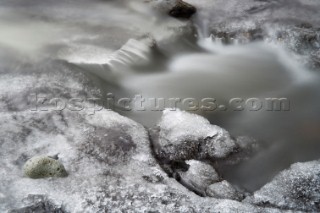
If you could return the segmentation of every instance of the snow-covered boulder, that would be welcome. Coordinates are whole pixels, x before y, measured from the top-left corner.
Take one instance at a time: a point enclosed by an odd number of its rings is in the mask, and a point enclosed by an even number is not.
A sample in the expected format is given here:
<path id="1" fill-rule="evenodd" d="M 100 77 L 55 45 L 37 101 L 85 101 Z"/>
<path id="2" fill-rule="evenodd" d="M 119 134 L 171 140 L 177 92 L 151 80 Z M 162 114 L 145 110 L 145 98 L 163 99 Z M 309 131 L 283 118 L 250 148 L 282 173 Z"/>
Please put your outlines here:
<path id="1" fill-rule="evenodd" d="M 174 110 L 166 109 L 163 114 L 161 120 L 157 126 L 153 128 L 150 132 L 156 156 L 161 160 L 168 161 L 174 161 L 196 159 L 214 159 L 225 158 L 237 148 L 237 144 L 231 137 L 227 131 L 215 125 L 211 125 L 209 121 L 201 116 L 178 110 Z"/>
<path id="2" fill-rule="evenodd" d="M 259 190 L 255 192 L 253 196 L 247 199 L 248 202 L 253 203 L 257 205 L 264 206 L 270 206 L 282 209 L 296 210 L 308 212 L 320 212 L 320 161 L 312 161 L 310 162 L 293 164 L 289 169 L 282 172 L 278 175 L 269 183 L 264 186 Z"/>

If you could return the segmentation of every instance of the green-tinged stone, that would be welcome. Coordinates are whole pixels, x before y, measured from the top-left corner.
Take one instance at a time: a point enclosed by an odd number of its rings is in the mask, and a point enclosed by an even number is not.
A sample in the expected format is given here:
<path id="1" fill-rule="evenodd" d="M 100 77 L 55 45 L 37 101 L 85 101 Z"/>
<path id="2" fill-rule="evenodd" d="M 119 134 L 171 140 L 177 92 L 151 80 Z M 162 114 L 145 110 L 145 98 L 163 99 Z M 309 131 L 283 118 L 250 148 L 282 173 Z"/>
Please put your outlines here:
<path id="1" fill-rule="evenodd" d="M 34 179 L 52 177 L 65 177 L 68 175 L 62 163 L 59 161 L 55 159 L 45 156 L 37 156 L 28 160 L 25 164 L 23 170 L 24 168 L 24 174 L 29 177 Z"/>

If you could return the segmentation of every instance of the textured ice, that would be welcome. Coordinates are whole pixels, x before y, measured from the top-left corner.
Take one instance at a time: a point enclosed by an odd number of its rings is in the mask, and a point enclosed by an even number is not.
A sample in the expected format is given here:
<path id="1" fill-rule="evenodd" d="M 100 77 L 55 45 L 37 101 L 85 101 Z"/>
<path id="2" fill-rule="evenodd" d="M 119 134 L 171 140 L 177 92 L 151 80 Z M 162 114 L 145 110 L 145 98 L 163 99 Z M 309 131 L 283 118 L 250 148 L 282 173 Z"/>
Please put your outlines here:
<path id="1" fill-rule="evenodd" d="M 202 117 L 201 116 L 178 110 L 165 109 L 162 118 L 157 127 L 155 128 L 158 133 L 153 134 L 155 151 L 159 158 L 169 160 L 185 160 L 194 159 L 217 158 L 224 158 L 234 150 L 237 146 L 234 140 L 232 139 L 227 131 L 217 126 L 209 124 L 209 121 Z"/>
<path id="2" fill-rule="evenodd" d="M 293 164 L 289 169 L 282 172 L 278 175 L 269 183 L 262 187 L 261 189 L 254 193 L 253 197 L 246 199 L 250 202 L 258 205 L 265 206 L 269 206 L 276 207 L 282 209 L 297 210 L 309 212 L 320 212 L 320 205 L 319 207 L 320 200 L 320 161 L 311 161 L 313 162 L 299 163 Z"/>

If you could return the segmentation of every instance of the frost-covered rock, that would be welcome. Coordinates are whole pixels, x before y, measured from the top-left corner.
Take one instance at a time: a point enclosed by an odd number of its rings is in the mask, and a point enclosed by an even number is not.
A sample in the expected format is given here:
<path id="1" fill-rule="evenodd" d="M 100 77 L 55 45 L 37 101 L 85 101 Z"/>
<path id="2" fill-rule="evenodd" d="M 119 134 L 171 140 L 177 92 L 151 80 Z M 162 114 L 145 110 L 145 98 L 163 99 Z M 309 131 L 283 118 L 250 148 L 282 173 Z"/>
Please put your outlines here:
<path id="1" fill-rule="evenodd" d="M 1 184 L 0 191 L 4 195 L 0 197 L 3 209 L 23 207 L 22 200 L 29 195 L 35 194 L 44 195 L 57 204 L 65 206 L 68 212 L 91 211 L 98 211 L 91 203 L 107 202 L 108 198 L 104 195 L 100 195 L 100 190 L 110 195 L 120 193 L 119 188 L 125 194 L 134 189 L 129 189 L 132 185 L 146 183 L 143 177 L 157 173 L 163 174 L 152 157 L 147 134 L 143 127 L 130 120 L 110 111 L 106 111 L 101 115 L 91 115 L 63 112 L 58 114 L 54 112 L 42 112 L 34 113 L 27 111 L 12 113 L 2 113 L 1 118 L 1 131 L 2 139 L 1 143 L 2 167 Z M 68 177 L 60 179 L 30 179 L 24 176 L 22 171 L 23 161 L 33 155 L 46 155 L 51 153 L 59 153 L 62 161 L 69 173 Z M 105 206 L 106 210 L 112 206 Z"/>
<path id="2" fill-rule="evenodd" d="M 211 165 L 217 166 L 235 164 L 247 158 L 252 152 L 256 151 L 256 141 L 249 137 L 239 137 L 236 139 L 232 138 L 227 131 L 217 126 L 210 124 L 208 120 L 200 116 L 183 111 L 177 110 L 166 109 L 160 121 L 156 127 L 150 129 L 149 134 L 150 134 L 154 152 L 158 161 L 169 176 L 173 177 L 184 186 L 190 190 L 201 196 L 210 196 L 218 198 L 240 200 L 243 196 L 234 189 L 232 185 L 226 182 L 216 183 L 222 180 L 222 178 Z M 211 186 L 212 190 L 206 190 Z"/>
<path id="3" fill-rule="evenodd" d="M 293 164 L 289 169 L 282 172 L 278 175 L 269 183 L 256 192 L 255 192 L 253 196 L 247 199 L 248 202 L 256 204 L 262 206 L 269 206 L 284 209 L 296 210 L 310 212 L 320 212 L 320 161 L 311 161 L 313 162 L 299 163 Z"/>
<path id="4" fill-rule="evenodd" d="M 162 119 L 156 127 L 150 131 L 155 153 L 159 159 L 167 161 L 174 161 L 196 159 L 217 159 L 226 157 L 228 154 L 232 153 L 237 146 L 236 142 L 232 139 L 227 131 L 217 126 L 210 124 L 208 120 L 198 115 L 178 110 L 171 111 L 169 108 L 163 112 Z"/>
<path id="5" fill-rule="evenodd" d="M 94 211 L 90 202 L 108 202 L 101 197 L 97 191 L 104 191 L 110 194 L 119 192 L 117 185 L 124 191 L 126 187 L 130 187 L 136 183 L 146 183 L 142 176 L 150 176 L 154 174 L 159 174 L 165 177 L 165 173 L 160 170 L 151 154 L 147 132 L 142 126 L 105 108 L 98 116 L 91 111 L 96 107 L 102 109 L 103 107 L 87 99 L 101 97 L 101 89 L 98 84 L 92 85 L 89 75 L 85 75 L 79 70 L 71 71 L 66 63 L 53 61 L 26 67 L 21 74 L 17 71 L 4 75 L 0 83 L 2 100 L 1 105 L 0 140 L 1 170 L 0 179 L 2 183 L 0 187 L 0 211 L 4 212 L 10 209 L 17 209 L 25 207 L 23 200 L 30 195 L 43 195 L 57 205 L 63 205 L 68 212 Z M 59 159 L 69 173 L 68 177 L 59 179 L 31 179 L 23 175 L 23 165 L 30 157 L 42 155 L 49 156 L 59 153 Z M 76 109 L 77 105 L 60 109 L 56 109 L 48 100 L 54 98 L 60 98 L 59 103 L 69 103 L 71 98 L 83 99 L 83 110 Z M 38 94 L 43 99 L 36 101 L 34 100 L 34 94 Z M 46 68 L 53 72 L 39 72 Z M 26 167 L 27 173 L 35 168 Z M 111 187 L 109 191 L 102 189 L 106 187 Z M 26 205 L 38 206 L 38 203 Z M 10 84 L 5 82 L 10 78 Z M 48 99 L 45 103 L 44 98 Z"/>

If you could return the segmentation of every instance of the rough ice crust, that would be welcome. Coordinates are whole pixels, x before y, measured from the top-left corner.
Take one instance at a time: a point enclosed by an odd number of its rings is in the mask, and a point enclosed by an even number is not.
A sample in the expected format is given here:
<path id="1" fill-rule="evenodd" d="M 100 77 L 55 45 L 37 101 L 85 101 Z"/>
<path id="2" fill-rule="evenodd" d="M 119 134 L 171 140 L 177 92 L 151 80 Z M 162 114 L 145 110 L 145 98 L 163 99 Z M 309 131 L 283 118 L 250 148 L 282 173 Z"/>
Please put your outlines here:
<path id="1" fill-rule="evenodd" d="M 293 164 L 289 169 L 282 172 L 278 175 L 269 183 L 256 192 L 254 193 L 253 197 L 247 199 L 247 201 L 258 205 L 270 206 L 282 209 L 297 210 L 309 212 L 319 212 L 320 210 L 320 161 L 311 161 L 313 162 L 299 163 Z"/>
<path id="2" fill-rule="evenodd" d="M 194 159 L 217 158 L 224 158 L 234 150 L 237 146 L 234 140 L 230 136 L 228 132 L 218 126 L 212 125 L 204 118 L 200 116 L 179 110 L 172 111 L 167 108 L 164 112 L 161 120 L 156 128 L 158 128 L 158 138 L 155 143 L 155 151 L 159 158 L 164 158 L 168 160 L 185 160 Z"/>

